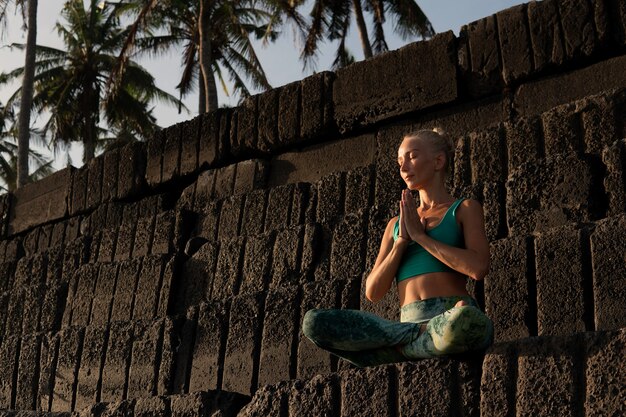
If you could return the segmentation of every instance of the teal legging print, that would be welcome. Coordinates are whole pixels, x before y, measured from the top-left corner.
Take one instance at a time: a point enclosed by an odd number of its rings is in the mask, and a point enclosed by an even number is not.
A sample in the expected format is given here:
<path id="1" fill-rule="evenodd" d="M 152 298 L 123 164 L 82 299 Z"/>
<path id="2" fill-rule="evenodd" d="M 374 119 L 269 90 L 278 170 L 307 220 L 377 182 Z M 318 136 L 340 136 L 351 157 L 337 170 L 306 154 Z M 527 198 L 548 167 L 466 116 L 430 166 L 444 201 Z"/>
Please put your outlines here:
<path id="1" fill-rule="evenodd" d="M 359 310 L 317 309 L 310 310 L 305 314 L 303 322 L 303 333 L 318 346 L 360 367 L 372 366 L 409 360 L 434 357 L 486 349 L 493 342 L 493 323 L 480 309 L 475 300 L 468 296 L 452 296 L 431 298 L 410 303 L 401 308 L 401 321 L 397 322 L 386 320 L 371 313 Z M 461 299 L 468 304 L 460 307 L 454 307 Z M 420 333 L 420 326 L 427 323 L 426 329 Z"/>

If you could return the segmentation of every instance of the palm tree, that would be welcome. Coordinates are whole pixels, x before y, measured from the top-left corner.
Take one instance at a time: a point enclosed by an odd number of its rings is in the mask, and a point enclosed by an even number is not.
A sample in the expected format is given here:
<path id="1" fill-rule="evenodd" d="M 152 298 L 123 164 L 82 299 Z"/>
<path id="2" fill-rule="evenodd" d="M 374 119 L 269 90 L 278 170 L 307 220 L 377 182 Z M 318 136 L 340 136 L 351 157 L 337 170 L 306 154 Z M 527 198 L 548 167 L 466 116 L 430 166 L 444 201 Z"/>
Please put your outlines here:
<path id="1" fill-rule="evenodd" d="M 174 106 L 180 105 L 180 101 L 157 87 L 152 76 L 143 68 L 130 59 L 114 97 L 107 97 L 105 85 L 116 64 L 116 58 L 128 34 L 128 30 L 120 27 L 119 17 L 114 13 L 114 8 L 105 4 L 101 7 L 96 6 L 96 1 L 92 0 L 87 10 L 82 0 L 68 0 L 61 14 L 67 23 L 56 25 L 57 32 L 66 45 L 66 51 L 38 45 L 35 73 L 35 94 L 33 100 L 33 110 L 39 114 L 50 113 L 43 131 L 50 134 L 54 148 L 62 147 L 72 141 L 82 141 L 84 146 L 83 163 L 94 157 L 99 138 L 107 134 L 108 130 L 123 129 L 141 138 L 148 138 L 157 128 L 150 104 L 156 99 Z M 0 77 L 0 82 L 11 81 L 23 73 L 24 68 L 19 68 Z M 12 106 L 22 93 L 19 89 L 8 101 L 7 106 Z M 19 43 L 11 47 L 24 48 Z"/>
<path id="2" fill-rule="evenodd" d="M 255 89 L 271 88 L 251 42 L 252 36 L 267 42 L 275 40 L 277 36 L 277 28 L 282 23 L 283 15 L 287 14 L 294 20 L 304 21 L 292 6 L 287 12 L 277 0 L 256 1 L 252 0 L 197 0 L 190 3 L 183 0 L 132 0 L 119 4 L 119 12 L 130 13 L 136 16 L 125 47 L 120 56 L 120 68 L 117 74 L 122 73 L 126 58 L 131 51 L 158 53 L 182 46 L 182 73 L 178 87 L 181 99 L 192 91 L 197 83 L 199 90 L 199 114 L 218 108 L 216 77 L 228 96 L 229 94 L 223 71 L 227 73 L 233 84 L 233 91 L 243 99 L 251 94 L 243 79 L 248 80 Z M 288 0 L 279 0 L 286 4 Z"/>
<path id="3" fill-rule="evenodd" d="M 365 59 L 388 50 L 383 25 L 386 20 L 386 15 L 391 14 L 395 21 L 395 30 L 405 41 L 417 37 L 424 39 L 433 36 L 435 32 L 430 22 L 421 9 L 414 0 L 315 0 L 311 13 L 311 22 L 302 55 L 305 67 L 313 64 L 319 49 L 319 42 L 325 37 L 330 41 L 340 40 L 333 65 L 334 70 L 352 63 L 354 59 L 347 49 L 345 43 L 350 28 L 352 11 L 355 15 L 357 27 Z M 370 42 L 370 35 L 365 21 L 364 12 L 370 13 L 372 18 L 373 32 L 373 42 Z"/>
<path id="4" fill-rule="evenodd" d="M 28 20 L 27 25 L 28 31 L 25 58 L 24 74 L 22 84 L 23 97 L 20 104 L 20 108 L 18 126 L 18 152 L 17 165 L 18 169 L 17 178 L 17 185 L 21 188 L 28 180 L 28 162 L 29 148 L 30 126 L 30 110 L 33 98 L 34 69 L 35 61 L 35 53 L 37 29 L 37 12 L 38 0 L 28 0 Z M 4 25 L 9 0 L 0 0 L 0 21 Z M 24 16 L 24 0 L 16 0 L 16 4 L 22 8 L 22 15 Z"/>

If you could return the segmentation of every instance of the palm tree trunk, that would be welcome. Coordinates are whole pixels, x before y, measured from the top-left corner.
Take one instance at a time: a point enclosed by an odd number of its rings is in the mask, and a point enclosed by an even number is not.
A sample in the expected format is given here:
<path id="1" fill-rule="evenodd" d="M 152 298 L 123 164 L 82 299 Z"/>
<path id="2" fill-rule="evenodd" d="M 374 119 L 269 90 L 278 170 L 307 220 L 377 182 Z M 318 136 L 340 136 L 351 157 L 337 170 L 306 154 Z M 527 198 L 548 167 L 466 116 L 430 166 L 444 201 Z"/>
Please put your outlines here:
<path id="1" fill-rule="evenodd" d="M 364 19 L 363 12 L 361 5 L 360 0 L 353 0 L 354 11 L 356 16 L 357 25 L 361 41 L 365 60 L 372 57 L 372 50 L 368 35 L 366 24 Z"/>
<path id="2" fill-rule="evenodd" d="M 205 85 L 204 80 L 202 75 L 202 71 L 200 71 L 200 76 L 198 84 L 199 89 L 198 106 L 198 113 L 201 114 L 205 112 L 206 108 L 206 102 Z"/>
<path id="3" fill-rule="evenodd" d="M 36 48 L 37 26 L 37 12 L 38 0 L 28 0 L 28 30 L 24 72 L 22 87 L 19 118 L 18 123 L 18 165 L 17 186 L 20 187 L 24 185 L 28 182 L 28 174 L 29 168 L 28 160 L 29 148 L 30 126 L 30 115 L 33 97 L 33 90 Z"/>
<path id="4" fill-rule="evenodd" d="M 211 45 L 209 37 L 209 31 L 205 29 L 205 24 L 208 24 L 210 9 L 209 0 L 200 0 L 200 10 L 199 14 L 200 21 L 198 26 L 200 34 L 200 47 L 199 60 L 201 75 L 201 80 L 204 84 L 205 100 L 204 112 L 208 112 L 218 108 L 217 95 L 217 91 L 214 77 L 211 70 L 212 64 L 212 56 Z"/>

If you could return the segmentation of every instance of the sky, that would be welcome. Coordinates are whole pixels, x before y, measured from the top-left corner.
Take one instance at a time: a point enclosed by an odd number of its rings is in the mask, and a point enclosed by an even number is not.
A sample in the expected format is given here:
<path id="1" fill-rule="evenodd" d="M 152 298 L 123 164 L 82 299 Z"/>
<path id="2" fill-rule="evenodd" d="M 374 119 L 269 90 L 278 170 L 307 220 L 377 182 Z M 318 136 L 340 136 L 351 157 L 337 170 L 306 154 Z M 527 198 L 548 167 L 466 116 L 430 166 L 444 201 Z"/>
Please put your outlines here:
<path id="1" fill-rule="evenodd" d="M 331 67 L 337 44 L 325 43 L 318 56 L 316 68 L 304 71 L 302 64 L 299 60 L 300 48 L 293 33 L 293 28 L 287 25 L 283 28 L 281 36 L 275 43 L 266 45 L 256 42 L 258 56 L 272 87 L 277 87 L 305 78 L 313 73 L 327 70 Z M 429 19 L 437 33 L 451 30 L 457 35 L 463 25 L 490 15 L 504 9 L 525 2 L 512 0 L 418 0 L 419 5 Z M 139 63 L 149 70 L 156 79 L 157 86 L 178 97 L 175 87 L 180 79 L 181 62 L 179 53 L 173 52 L 166 56 L 139 59 Z M 22 30 L 22 17 L 11 8 L 7 23 L 7 29 L 0 42 L 0 74 L 24 65 L 24 57 L 21 51 L 11 51 L 6 45 L 25 42 L 25 34 Z M 37 42 L 41 45 L 63 48 L 63 44 L 56 34 L 54 27 L 59 18 L 65 0 L 39 0 Z M 178 113 L 177 109 L 156 103 L 154 114 L 160 126 L 165 127 L 197 116 L 197 94 L 190 95 L 183 101 L 190 111 Z M 394 34 L 392 20 L 388 15 L 385 32 L 389 49 L 394 50 L 413 41 L 405 41 Z M 357 60 L 362 60 L 363 56 L 354 20 L 351 26 L 347 47 Z M 237 97 L 226 96 L 218 84 L 219 105 L 237 106 Z M 19 86 L 14 84 L 0 87 L 0 102 L 4 103 Z M 73 146 L 71 153 L 72 165 L 81 166 L 80 146 Z M 307 14 L 311 7 L 302 9 L 301 13 Z M 59 166 L 63 166 L 64 162 L 58 161 Z M 38 124 L 44 123 L 39 119 Z"/>

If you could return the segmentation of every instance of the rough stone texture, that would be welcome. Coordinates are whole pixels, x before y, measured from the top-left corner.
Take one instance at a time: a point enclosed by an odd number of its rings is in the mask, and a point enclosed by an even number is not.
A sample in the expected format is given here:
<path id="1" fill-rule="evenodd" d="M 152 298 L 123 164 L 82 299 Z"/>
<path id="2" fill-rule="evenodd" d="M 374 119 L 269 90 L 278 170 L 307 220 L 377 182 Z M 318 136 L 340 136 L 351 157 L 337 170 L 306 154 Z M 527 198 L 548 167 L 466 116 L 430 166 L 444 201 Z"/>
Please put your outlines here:
<path id="1" fill-rule="evenodd" d="M 376 163 L 376 175 L 375 184 L 374 205 L 382 211 L 390 211 L 397 213 L 399 209 L 399 203 L 402 189 L 406 187 L 406 185 L 399 174 L 397 159 L 397 150 L 401 142 L 402 137 L 411 131 L 411 127 L 404 126 L 401 128 L 395 128 L 381 129 L 377 136 L 377 145 L 378 151 Z"/>
<path id="2" fill-rule="evenodd" d="M 236 157 L 240 157 L 246 153 L 258 149 L 258 123 L 257 119 L 258 113 L 258 95 L 247 97 L 236 111 L 237 123 L 234 125 L 231 124 L 231 153 Z M 236 137 L 233 141 L 233 132 L 236 132 Z"/>
<path id="3" fill-rule="evenodd" d="M 626 295 L 626 215 L 621 214 L 598 222 L 595 229 L 591 235 L 591 252 L 592 256 L 595 330 L 610 330 L 619 329 L 625 326 L 626 306 L 620 302 Z"/>
<path id="4" fill-rule="evenodd" d="M 453 405 L 452 400 L 453 393 L 452 372 L 453 362 L 447 359 L 430 359 L 413 363 L 407 362 L 398 366 L 398 393 L 399 399 L 398 412 L 399 416 L 413 416 L 417 410 L 424 415 L 451 415 Z M 428 395 L 415 395 L 416 381 L 420 381 L 420 386 L 428 387 L 427 391 Z"/>
<path id="5" fill-rule="evenodd" d="M 133 329 L 133 339 L 130 366 L 128 372 L 128 379 L 127 398 L 133 398 L 148 397 L 156 394 L 156 382 L 158 379 L 158 365 L 160 358 L 160 353 L 163 325 L 163 320 L 151 322 L 136 322 Z"/>
<path id="6" fill-rule="evenodd" d="M 567 58 L 572 59 L 590 55 L 594 50 L 596 46 L 596 36 L 595 36 L 593 11 L 589 2 L 582 0 L 575 0 L 571 1 L 562 1 L 558 2 L 559 10 L 563 32 L 564 47 Z"/>
<path id="7" fill-rule="evenodd" d="M 116 289 L 117 272 L 118 270 L 117 265 L 113 264 L 102 264 L 100 268 L 98 277 L 93 295 L 90 324 L 102 326 L 108 323 L 113 300 L 113 296 Z"/>
<path id="8" fill-rule="evenodd" d="M 224 362 L 224 354 L 226 342 L 226 336 L 228 321 L 228 303 L 216 302 L 212 303 L 204 303 L 200 305 L 198 319 L 189 386 L 189 392 L 203 390 L 218 389 L 221 384 L 222 373 Z"/>
<path id="9" fill-rule="evenodd" d="M 71 200 L 69 209 L 69 213 L 71 216 L 84 212 L 86 208 L 88 179 L 90 169 L 86 166 L 73 172 L 72 181 L 72 187 Z"/>
<path id="10" fill-rule="evenodd" d="M 73 275 L 69 286 L 67 307 L 66 308 L 63 321 L 64 325 L 80 325 L 85 326 L 89 323 L 91 311 L 91 306 L 98 275 L 99 265 L 88 264 L 79 268 Z"/>
<path id="11" fill-rule="evenodd" d="M 258 96 L 258 149 L 264 152 L 268 152 L 280 148 L 280 142 L 278 136 L 278 111 L 279 89 L 272 89 Z"/>
<path id="12" fill-rule="evenodd" d="M 72 168 L 67 168 L 54 173 L 39 181 L 25 185 L 13 193 L 8 220 L 8 234 L 10 235 L 18 233 L 40 224 L 65 217 L 68 211 L 67 202 L 71 192 L 71 179 L 73 172 Z"/>
<path id="13" fill-rule="evenodd" d="M 622 161 L 626 161 L 626 140 L 622 140 L 609 147 L 604 148 L 602 152 L 602 161 L 606 168 L 606 174 L 604 180 L 604 186 L 608 200 L 608 205 L 607 216 L 617 215 L 626 211 L 626 169 Z"/>
<path id="14" fill-rule="evenodd" d="M 289 224 L 289 218 L 294 189 L 294 185 L 286 185 L 284 186 L 274 187 L 270 189 L 267 202 L 264 231 L 269 231 L 283 228 L 285 224 Z"/>
<path id="15" fill-rule="evenodd" d="M 369 414 L 379 416 L 388 416 L 393 415 L 390 408 L 393 401 L 391 383 L 392 372 L 393 366 L 381 366 L 369 368 L 345 371 L 339 374 L 341 389 L 341 415 L 346 416 L 368 415 Z"/>
<path id="16" fill-rule="evenodd" d="M 472 183 L 483 182 L 497 182 L 505 179 L 506 175 L 506 170 L 504 154 L 505 154 L 505 148 L 503 142 L 503 136 L 502 127 L 498 125 L 486 131 L 475 133 L 471 133 L 469 138 L 470 143 Z"/>
<path id="17" fill-rule="evenodd" d="M 277 233 L 274 246 L 272 261 L 272 280 L 270 286 L 272 288 L 278 288 L 291 283 L 298 283 L 300 272 L 300 263 L 304 233 L 304 227 L 298 226 L 283 230 Z"/>
<path id="18" fill-rule="evenodd" d="M 536 239 L 535 249 L 537 288 L 537 307 L 538 335 L 565 335 L 585 331 L 585 315 L 592 312 L 585 312 L 584 280 L 590 278 L 585 276 L 583 263 L 591 261 L 584 258 L 582 243 L 583 237 L 581 231 L 570 227 L 559 227 L 540 234 Z"/>
<path id="19" fill-rule="evenodd" d="M 523 118 L 513 122 L 504 122 L 507 150 L 508 172 L 512 172 L 525 162 L 531 160 L 537 160 L 542 152 L 541 145 L 543 138 L 542 126 L 539 118 L 532 117 L 530 118 Z M 542 4 L 544 3 L 528 3 L 530 4 Z M 545 4 L 552 4 L 550 1 Z"/>
<path id="20" fill-rule="evenodd" d="M 219 221 L 218 238 L 219 241 L 231 239 L 239 235 L 239 229 L 241 213 L 243 208 L 243 196 L 233 196 L 226 199 L 222 202 Z"/>
<path id="21" fill-rule="evenodd" d="M 271 277 L 272 255 L 274 244 L 274 232 L 254 236 L 246 239 L 242 272 L 242 280 L 240 288 L 240 293 L 250 293 L 264 291 L 268 288 Z"/>
<path id="22" fill-rule="evenodd" d="M 619 331 L 596 334 L 592 333 L 586 334 L 585 345 L 586 366 L 585 371 L 586 393 L 585 397 L 584 410 L 586 416 L 616 416 L 626 414 L 626 393 L 624 389 L 626 385 L 626 375 L 623 357 L 626 350 L 626 331 L 623 329 Z"/>
<path id="23" fill-rule="evenodd" d="M 587 98 L 576 102 L 576 110 L 581 113 L 580 117 L 583 130 L 583 140 L 585 152 L 590 153 L 601 154 L 603 149 L 614 144 L 615 140 L 620 138 L 621 133 L 618 124 L 619 117 L 617 108 L 620 102 L 624 102 L 624 90 L 619 90 L 606 95 L 600 95 Z"/>
<path id="24" fill-rule="evenodd" d="M 128 321 L 132 318 L 135 318 L 133 312 L 133 305 L 137 303 L 136 299 L 148 288 L 141 288 L 137 285 L 139 272 L 141 267 L 140 260 L 129 260 L 119 263 L 119 269 L 115 291 L 115 296 L 111 308 L 111 321 Z M 159 280 L 158 276 L 152 279 Z"/>
<path id="25" fill-rule="evenodd" d="M 555 108 L 542 114 L 545 154 L 549 156 L 573 152 L 580 152 L 582 149 L 581 139 L 580 119 L 579 114 L 575 113 L 575 106 L 571 104 L 566 104 Z"/>
<path id="26" fill-rule="evenodd" d="M 78 370 L 75 403 L 74 409 L 81 410 L 97 401 L 98 394 L 97 390 L 104 359 L 104 352 L 108 335 L 107 330 L 102 327 L 88 326 L 85 331 L 84 339 L 80 361 L 80 366 Z"/>
<path id="27" fill-rule="evenodd" d="M 124 400 L 125 394 L 125 387 L 128 377 L 128 370 L 130 363 L 132 346 L 133 330 L 133 326 L 126 323 L 113 322 L 110 327 L 105 362 L 102 372 L 101 401 L 107 402 Z"/>
<path id="28" fill-rule="evenodd" d="M 144 143 L 140 142 L 135 142 L 122 147 L 119 154 L 119 180 L 117 190 L 117 198 L 122 199 L 139 194 L 144 184 L 146 168 L 146 147 Z M 91 182 L 91 173 L 90 180 Z"/>
<path id="29" fill-rule="evenodd" d="M 345 216 L 342 222 L 337 225 L 333 232 L 333 238 L 332 242 L 330 271 L 332 278 L 348 280 L 356 277 L 360 277 L 363 272 L 363 268 L 365 252 L 364 247 L 365 231 L 365 227 L 367 220 L 365 212 L 363 210 L 358 213 L 352 213 Z M 349 262 L 345 261 L 349 259 Z"/>
<path id="30" fill-rule="evenodd" d="M 39 358 L 39 367 L 38 378 L 36 382 L 36 386 L 35 409 L 49 413 L 52 400 L 54 385 L 55 371 L 58 352 L 58 345 L 59 339 L 58 334 L 49 333 L 45 335 L 41 335 L 41 348 Z"/>
<path id="31" fill-rule="evenodd" d="M 14 388 L 14 373 L 16 373 L 19 365 L 18 360 L 20 341 L 17 336 L 3 338 L 0 348 L 0 407 L 3 409 L 13 409 L 12 398 L 12 391 Z"/>
<path id="32" fill-rule="evenodd" d="M 299 327 L 299 317 L 295 313 L 299 304 L 297 297 L 297 287 L 285 287 L 268 293 L 265 303 L 265 313 L 261 345 L 258 384 L 263 385 L 275 383 L 293 378 L 292 369 L 295 373 L 295 358 L 291 357 L 295 351 L 294 347 L 296 331 Z"/>
<path id="33" fill-rule="evenodd" d="M 163 129 L 163 134 L 165 138 L 162 158 L 162 173 L 161 182 L 164 183 L 178 177 L 180 175 L 181 153 L 181 145 L 182 123 L 179 123 Z"/>
<path id="34" fill-rule="evenodd" d="M 106 262 L 112 262 L 114 258 L 116 248 L 118 232 L 118 227 L 113 227 L 102 230 L 101 234 L 101 238 L 98 251 L 97 262 L 101 263 Z M 95 251 L 91 253 L 95 254 Z M 96 259 L 94 255 L 94 260 Z"/>
<path id="35" fill-rule="evenodd" d="M 81 354 L 82 345 L 84 334 L 83 329 L 78 327 L 71 327 L 63 330 L 59 333 L 59 350 L 58 357 L 54 374 L 54 389 L 52 395 L 52 400 L 51 411 L 71 411 L 75 395 L 76 381 Z"/>
<path id="36" fill-rule="evenodd" d="M 526 77 L 532 72 L 532 61 L 531 57 L 533 53 L 530 42 L 526 19 L 527 11 L 527 6 L 524 4 L 509 8 L 501 12 L 496 15 L 500 45 L 500 51 L 502 62 L 502 76 L 505 84 L 509 85 L 516 81 Z"/>
<path id="37" fill-rule="evenodd" d="M 198 116 L 188 121 L 181 125 L 181 146 L 180 169 L 180 175 L 184 176 L 194 172 L 198 168 L 199 148 L 199 140 L 201 128 L 202 117 Z"/>
<path id="38" fill-rule="evenodd" d="M 116 149 L 104 154 L 102 187 L 102 201 L 110 201 L 116 198 L 118 184 L 119 156 L 120 150 Z"/>
<path id="39" fill-rule="evenodd" d="M 196 225 L 192 233 L 192 236 L 205 238 L 209 241 L 216 241 L 218 229 L 221 204 L 219 203 L 211 203 L 202 209 L 201 213 L 197 216 Z"/>
<path id="40" fill-rule="evenodd" d="M 158 417 L 163 416 L 170 415 L 170 403 L 168 399 L 164 397 L 148 397 L 146 398 L 138 398 L 135 402 L 133 413 L 135 417 Z"/>
<path id="41" fill-rule="evenodd" d="M 505 214 L 506 209 L 505 204 L 505 188 L 502 182 L 495 183 L 488 183 L 484 184 L 482 192 L 482 201 L 486 234 L 489 241 L 493 241 L 507 236 Z"/>
<path id="42" fill-rule="evenodd" d="M 349 171 L 346 175 L 345 184 L 346 191 L 345 198 L 345 213 L 354 213 L 370 206 L 373 199 L 373 191 L 374 171 L 373 166 L 368 166 Z"/>
<path id="43" fill-rule="evenodd" d="M 359 62 L 339 70 L 333 86 L 333 101 L 335 105 L 335 119 L 341 132 L 348 132 L 359 126 L 366 126 L 395 116 L 452 101 L 457 98 L 454 36 L 451 31 L 434 36 L 430 41 L 413 43 L 395 51 L 374 57 L 366 62 Z M 428 66 L 413 65 L 416 62 L 430 62 Z"/>
<path id="44" fill-rule="evenodd" d="M 114 261 L 119 261 L 126 260 L 132 257 L 132 253 L 134 245 L 135 224 L 133 222 L 129 224 L 125 222 L 127 224 L 122 224 L 118 230 L 117 245 L 114 257 Z"/>
<path id="45" fill-rule="evenodd" d="M 343 184 L 343 177 L 341 173 L 337 173 L 323 178 L 317 183 L 317 209 L 316 218 L 320 223 L 327 224 L 334 222 L 339 217 L 343 214 L 345 188 Z"/>
<path id="46" fill-rule="evenodd" d="M 264 160 L 252 159 L 253 160 L 248 160 L 237 163 L 236 173 L 233 194 L 235 195 L 242 194 L 246 194 L 252 191 L 263 187 L 265 184 L 268 168 L 267 164 Z"/>
<path id="47" fill-rule="evenodd" d="M 240 417 L 253 417 L 276 416 L 285 416 L 287 412 L 287 401 L 289 393 L 291 389 L 291 382 L 283 382 L 273 385 L 267 385 L 260 388 L 251 399 L 249 403 L 244 407 L 238 415 Z"/>
<path id="48" fill-rule="evenodd" d="M 564 61 L 564 54 L 561 27 L 558 14 L 556 1 L 544 1 L 540 2 L 528 2 L 528 14 L 530 34 L 535 70 L 539 72 L 547 68 L 561 65 Z"/>
<path id="49" fill-rule="evenodd" d="M 318 137 L 322 137 L 334 130 L 333 84 L 335 79 L 335 74 L 331 72 L 321 72 L 301 80 L 301 97 L 300 104 L 302 111 L 300 119 L 300 135 L 303 140 L 306 140 Z"/>
<path id="50" fill-rule="evenodd" d="M 132 248 L 132 257 L 140 257 L 145 256 L 152 251 L 151 250 L 152 243 L 154 236 L 154 216 L 144 217 L 138 219 L 136 224 L 134 240 L 134 244 Z"/>
<path id="51" fill-rule="evenodd" d="M 35 409 L 38 381 L 38 370 L 40 351 L 41 339 L 41 335 L 26 335 L 21 339 L 19 360 L 15 400 L 15 409 L 22 410 L 30 410 Z"/>
<path id="52" fill-rule="evenodd" d="M 185 262 L 182 275 L 180 278 L 180 293 L 181 297 L 176 301 L 177 310 L 185 311 L 186 307 L 199 304 L 202 300 L 211 299 L 211 293 L 213 286 L 213 281 L 218 257 L 219 245 L 209 242 L 200 247 L 198 251 L 189 259 Z M 150 279 L 147 274 L 146 279 Z"/>
<path id="53" fill-rule="evenodd" d="M 177 324 L 178 328 L 170 343 L 170 347 L 174 347 L 172 358 L 174 360 L 170 368 L 172 373 L 171 380 L 171 391 L 176 393 L 187 392 L 188 388 L 187 384 L 189 379 L 189 373 L 191 369 L 190 361 L 192 361 L 194 336 L 197 322 L 198 310 L 195 306 L 187 310 L 185 316 Z"/>
<path id="54" fill-rule="evenodd" d="M 221 243 L 219 250 L 211 295 L 211 299 L 223 299 L 226 297 L 231 297 L 237 294 L 239 290 L 241 278 L 241 265 L 244 243 L 243 238 L 235 238 Z"/>
<path id="55" fill-rule="evenodd" d="M 219 147 L 220 119 L 222 111 L 223 110 L 219 109 L 212 112 L 201 115 L 202 120 L 199 134 L 199 147 L 198 166 L 211 166 L 215 163 L 219 156 Z"/>
<path id="56" fill-rule="evenodd" d="M 161 256 L 151 256 L 143 258 L 134 295 L 133 319 L 150 319 L 157 316 L 158 312 L 159 297 L 161 286 L 166 285 L 164 283 L 172 278 L 164 273 L 164 267 L 167 261 L 167 256 L 159 255 Z M 134 267 L 134 263 L 129 263 L 129 265 Z"/>
<path id="57" fill-rule="evenodd" d="M 517 359 L 512 344 L 503 343 L 495 345 L 488 349 L 483 362 L 480 392 L 480 409 L 481 415 L 499 417 L 511 417 L 515 415 L 515 373 L 517 369 Z"/>
<path id="58" fill-rule="evenodd" d="M 165 136 L 163 130 L 161 130 L 156 132 L 152 138 L 147 141 L 146 180 L 148 184 L 152 187 L 158 186 L 161 182 L 162 163 L 165 143 Z"/>
<path id="59" fill-rule="evenodd" d="M 240 296 L 233 299 L 231 310 L 224 366 L 222 389 L 228 391 L 249 395 L 257 389 L 257 377 L 256 373 L 258 369 L 259 341 L 262 323 L 261 308 L 261 301 L 258 295 L 252 296 Z"/>
<path id="60" fill-rule="evenodd" d="M 216 199 L 222 199 L 232 195 L 233 193 L 236 171 L 237 173 L 237 164 L 232 164 L 225 167 L 221 168 L 215 170 L 215 182 L 212 197 Z"/>
<path id="61" fill-rule="evenodd" d="M 210 170 L 204 172 L 200 174 L 195 184 L 196 184 L 193 206 L 194 210 L 202 212 L 210 203 L 213 198 L 213 191 L 216 175 L 217 170 Z"/>
<path id="62" fill-rule="evenodd" d="M 462 27 L 460 31 L 460 38 L 466 40 L 470 53 L 470 59 L 465 63 L 461 62 L 461 70 L 466 83 L 466 87 L 471 97 L 478 97 L 490 94 L 500 90 L 503 84 L 502 75 L 500 68 L 499 46 L 497 37 L 496 20 L 494 16 L 489 16 L 480 20 L 471 23 Z"/>
<path id="63" fill-rule="evenodd" d="M 515 407 L 518 416 L 535 416 L 540 414 L 547 415 L 572 416 L 577 415 L 577 404 L 579 396 L 584 393 L 578 391 L 577 386 L 581 359 L 578 354 L 578 341 L 574 336 L 560 339 L 550 338 L 530 338 L 520 344 L 518 354 L 518 371 L 516 401 Z"/>
<path id="64" fill-rule="evenodd" d="M 300 133 L 300 116 L 303 110 L 300 104 L 301 86 L 301 82 L 294 82 L 281 87 L 278 91 L 278 143 L 290 143 L 298 140 Z"/>
<path id="65" fill-rule="evenodd" d="M 288 404 L 289 416 L 318 417 L 328 417 L 340 415 L 338 395 L 339 389 L 336 375 L 318 375 L 306 381 L 296 381 L 292 386 Z"/>
<path id="66" fill-rule="evenodd" d="M 155 221 L 154 234 L 154 238 L 151 249 L 151 254 L 155 255 L 160 254 L 171 254 L 174 250 L 174 240 L 176 232 L 176 215 L 173 211 L 169 211 L 157 215 Z"/>
<path id="67" fill-rule="evenodd" d="M 259 234 L 263 231 L 267 193 L 265 190 L 257 190 L 246 194 L 245 199 L 241 222 L 240 233 L 242 236 L 246 236 Z"/>
<path id="68" fill-rule="evenodd" d="M 528 268 L 527 239 L 520 237 L 513 237 L 491 243 L 491 265 L 489 274 L 485 278 L 485 301 L 486 313 L 494 322 L 496 341 L 504 341 L 522 338 L 530 336 L 530 327 L 536 324 L 529 322 L 530 304 L 527 281 L 528 277 Z"/>

